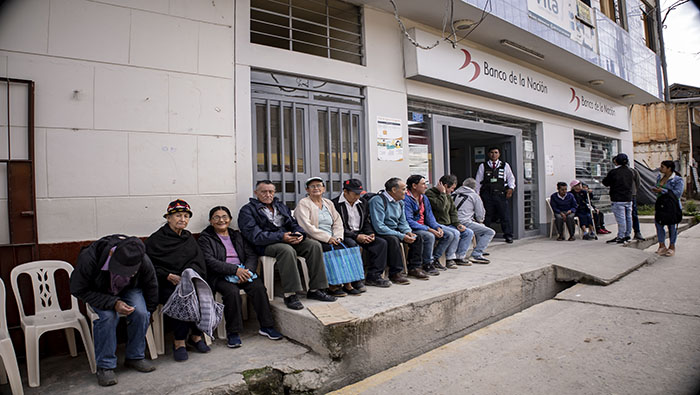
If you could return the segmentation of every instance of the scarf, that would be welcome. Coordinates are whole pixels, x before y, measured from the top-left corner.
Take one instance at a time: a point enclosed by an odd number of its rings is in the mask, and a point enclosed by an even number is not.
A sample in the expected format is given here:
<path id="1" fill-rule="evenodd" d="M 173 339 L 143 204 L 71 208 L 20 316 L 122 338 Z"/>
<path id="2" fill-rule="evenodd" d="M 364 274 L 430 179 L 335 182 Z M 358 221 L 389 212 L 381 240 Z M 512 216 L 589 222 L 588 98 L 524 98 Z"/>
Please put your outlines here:
<path id="1" fill-rule="evenodd" d="M 167 223 L 146 240 L 146 252 L 157 270 L 179 275 L 187 268 L 192 268 L 203 277 L 206 275 L 204 258 L 198 245 L 191 233 L 187 230 L 183 230 L 180 235 L 173 231 Z"/>

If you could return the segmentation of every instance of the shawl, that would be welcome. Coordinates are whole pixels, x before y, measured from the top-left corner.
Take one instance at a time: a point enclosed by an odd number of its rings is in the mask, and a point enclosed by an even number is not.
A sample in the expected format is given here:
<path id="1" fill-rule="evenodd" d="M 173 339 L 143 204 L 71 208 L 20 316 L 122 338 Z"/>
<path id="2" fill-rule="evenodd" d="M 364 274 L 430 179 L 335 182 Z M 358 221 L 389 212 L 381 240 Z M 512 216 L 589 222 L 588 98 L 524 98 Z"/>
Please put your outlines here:
<path id="1" fill-rule="evenodd" d="M 201 277 L 206 278 L 206 268 L 203 255 L 197 243 L 191 233 L 187 230 L 183 230 L 180 235 L 173 231 L 167 223 L 149 237 L 146 242 L 146 253 L 150 257 L 155 269 L 159 282 L 166 281 L 168 274 L 174 274 L 180 276 L 185 269 L 190 268 L 196 271 Z"/>

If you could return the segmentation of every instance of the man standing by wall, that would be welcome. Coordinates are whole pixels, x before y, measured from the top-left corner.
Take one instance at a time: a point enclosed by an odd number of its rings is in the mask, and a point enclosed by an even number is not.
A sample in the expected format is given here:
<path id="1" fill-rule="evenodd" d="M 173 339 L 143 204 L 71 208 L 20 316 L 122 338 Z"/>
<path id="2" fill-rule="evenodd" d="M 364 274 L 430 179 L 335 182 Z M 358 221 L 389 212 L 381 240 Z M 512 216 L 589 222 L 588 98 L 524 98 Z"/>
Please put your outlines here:
<path id="1" fill-rule="evenodd" d="M 611 208 L 616 220 L 618 226 L 617 237 L 607 241 L 607 243 L 624 243 L 630 240 L 630 235 L 632 231 L 632 194 L 634 183 L 634 173 L 627 165 L 629 161 L 626 154 L 620 153 L 612 159 L 616 167 L 610 171 L 602 181 L 603 185 L 610 187 L 610 196 L 612 203 Z"/>
<path id="2" fill-rule="evenodd" d="M 512 226 L 509 215 L 508 200 L 512 197 L 515 186 L 516 186 L 515 177 L 509 165 L 500 160 L 500 150 L 496 147 L 491 147 L 488 151 L 489 160 L 485 163 L 480 164 L 476 176 L 477 187 L 483 202 L 486 212 L 484 224 L 490 227 L 492 221 L 496 220 L 500 220 L 503 236 L 507 243 L 513 243 L 513 233 Z"/>

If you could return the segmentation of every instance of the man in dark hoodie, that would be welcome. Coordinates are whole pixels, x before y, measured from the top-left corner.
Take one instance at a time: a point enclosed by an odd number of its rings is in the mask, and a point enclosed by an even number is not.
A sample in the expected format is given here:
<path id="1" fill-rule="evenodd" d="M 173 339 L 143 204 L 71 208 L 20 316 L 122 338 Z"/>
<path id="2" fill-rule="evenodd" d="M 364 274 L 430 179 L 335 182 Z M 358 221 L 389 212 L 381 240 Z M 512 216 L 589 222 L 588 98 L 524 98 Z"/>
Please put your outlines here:
<path id="1" fill-rule="evenodd" d="M 275 187 L 271 180 L 263 180 L 256 183 L 255 198 L 250 198 L 250 202 L 242 207 L 238 216 L 239 229 L 247 240 L 257 247 L 257 254 L 276 258 L 275 267 L 280 274 L 284 295 L 284 303 L 289 309 L 302 310 L 303 306 L 295 293 L 302 291 L 302 286 L 299 272 L 297 268 L 297 255 L 305 258 L 309 274 L 309 289 L 307 293 L 307 298 L 328 302 L 336 301 L 335 297 L 328 294 L 324 291 L 328 286 L 323 259 L 323 251 L 319 242 L 305 237 L 306 233 L 292 216 L 289 208 L 275 197 Z M 275 273 L 264 273 L 265 277 Z"/>
<path id="2" fill-rule="evenodd" d="M 621 244 L 629 241 L 632 230 L 632 199 L 634 184 L 634 173 L 628 166 L 629 161 L 626 154 L 620 153 L 612 159 L 616 167 L 610 171 L 602 181 L 603 185 L 610 187 L 610 196 L 612 203 L 611 208 L 618 226 L 617 237 L 607 241 L 607 243 L 617 243 Z"/>
<path id="3" fill-rule="evenodd" d="M 155 366 L 145 359 L 146 332 L 150 324 L 150 315 L 156 310 L 158 303 L 158 285 L 154 268 L 149 258 L 145 253 L 145 245 L 139 238 L 122 235 L 110 235 L 102 238 L 82 250 L 79 255 L 75 269 L 70 277 L 70 290 L 73 295 L 90 305 L 100 318 L 94 322 L 93 333 L 97 366 L 98 385 L 107 386 L 118 384 L 114 370 L 117 365 L 116 349 L 117 345 L 116 331 L 120 314 L 126 316 L 127 324 L 127 340 L 125 365 L 141 372 L 150 372 L 155 370 Z"/>

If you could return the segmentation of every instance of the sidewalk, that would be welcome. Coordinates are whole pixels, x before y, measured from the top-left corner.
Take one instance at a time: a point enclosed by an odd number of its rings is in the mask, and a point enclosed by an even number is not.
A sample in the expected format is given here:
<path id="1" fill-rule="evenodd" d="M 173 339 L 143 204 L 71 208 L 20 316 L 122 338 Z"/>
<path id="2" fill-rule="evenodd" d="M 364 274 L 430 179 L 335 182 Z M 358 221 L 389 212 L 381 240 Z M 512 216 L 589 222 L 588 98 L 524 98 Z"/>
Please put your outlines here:
<path id="1" fill-rule="evenodd" d="M 671 258 L 663 258 L 630 274 L 619 281 L 606 287 L 580 284 L 561 292 L 555 299 L 539 304 L 414 359 L 337 391 L 336 394 L 364 394 L 407 393 L 446 394 L 459 393 L 482 394 L 696 394 L 700 391 L 700 271 L 700 227 L 695 227 L 679 235 L 677 255 Z M 657 248 L 654 244 L 646 252 L 652 252 Z"/>
<path id="2" fill-rule="evenodd" d="M 122 393 L 246 393 L 260 383 L 273 383 L 279 391 L 286 389 L 291 393 L 310 392 L 322 393 L 365 378 L 456 340 L 525 309 L 524 313 L 551 304 L 581 304 L 569 301 L 547 301 L 577 281 L 612 285 L 608 287 L 592 286 L 594 290 L 604 290 L 622 283 L 617 279 L 658 258 L 652 253 L 635 248 L 603 243 L 610 235 L 598 241 L 558 241 L 541 237 L 514 241 L 512 245 L 496 241 L 489 249 L 492 263 L 449 270 L 427 281 L 414 281 L 408 286 L 395 286 L 385 289 L 371 287 L 363 296 L 342 298 L 337 302 L 358 318 L 355 322 L 324 327 L 307 309 L 296 311 L 287 309 L 278 297 L 272 303 L 276 324 L 287 339 L 275 342 L 257 335 L 257 323 L 253 317 L 246 323 L 242 349 L 228 349 L 223 340 L 216 340 L 211 353 L 205 355 L 190 353 L 190 360 L 183 363 L 173 362 L 170 348 L 155 361 L 158 370 L 148 375 L 118 368 L 119 384 L 106 389 L 98 387 L 94 375 L 90 373 L 84 353 L 77 357 L 59 356 L 41 359 L 41 388 L 25 388 L 25 393 L 73 394 L 77 392 Z M 543 322 L 557 321 L 563 312 L 549 309 L 539 319 Z M 677 260 L 687 253 L 689 242 L 681 240 Z M 653 235 L 653 224 L 641 224 L 645 236 Z M 9 393 L 9 385 L 0 385 L 0 394 Z M 487 353 L 493 353 L 503 347 L 487 346 Z M 320 302 L 301 299 L 307 307 Z M 26 381 L 26 366 L 20 366 L 20 371 Z M 566 333 L 570 329 L 564 326 L 556 330 Z M 540 332 L 548 333 L 548 326 L 541 326 Z M 519 332 L 532 332 L 524 326 Z M 585 262 L 576 258 L 586 256 Z M 684 279 L 692 282 L 692 275 Z"/>

